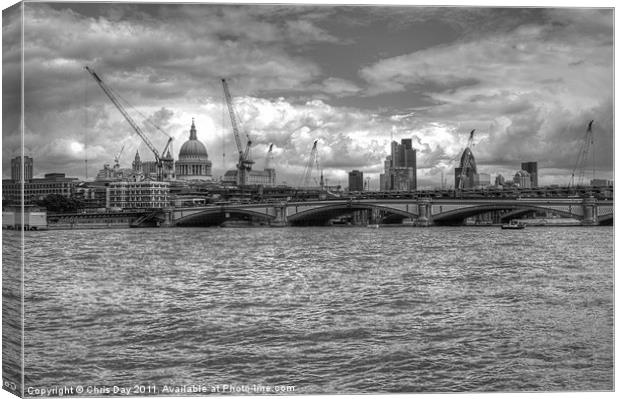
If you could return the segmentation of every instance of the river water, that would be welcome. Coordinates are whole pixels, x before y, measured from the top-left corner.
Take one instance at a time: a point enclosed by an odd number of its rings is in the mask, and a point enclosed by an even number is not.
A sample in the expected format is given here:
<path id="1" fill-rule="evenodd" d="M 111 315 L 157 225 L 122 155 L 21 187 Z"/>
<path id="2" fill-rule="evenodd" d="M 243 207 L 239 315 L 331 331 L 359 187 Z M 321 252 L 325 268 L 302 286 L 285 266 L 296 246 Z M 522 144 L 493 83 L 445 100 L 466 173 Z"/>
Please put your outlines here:
<path id="1" fill-rule="evenodd" d="M 162 387 L 204 386 L 294 386 L 292 393 L 358 393 L 403 392 L 613 390 L 613 230 L 609 227 L 560 227 L 505 231 L 496 227 L 362 228 L 305 227 L 301 228 L 196 228 L 31 232 L 26 233 L 25 304 L 25 389 L 46 388 L 57 386 L 107 387 L 144 385 L 162 395 Z"/>

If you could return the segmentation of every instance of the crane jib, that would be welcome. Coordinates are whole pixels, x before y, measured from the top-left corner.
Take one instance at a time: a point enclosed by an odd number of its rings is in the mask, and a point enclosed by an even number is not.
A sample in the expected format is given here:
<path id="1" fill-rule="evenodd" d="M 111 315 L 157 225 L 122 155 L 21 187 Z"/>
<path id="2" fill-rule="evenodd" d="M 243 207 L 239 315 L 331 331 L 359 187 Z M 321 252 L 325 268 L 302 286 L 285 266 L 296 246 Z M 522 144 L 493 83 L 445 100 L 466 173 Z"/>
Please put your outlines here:
<path id="1" fill-rule="evenodd" d="M 159 169 L 158 174 L 161 174 L 162 160 L 157 150 L 153 144 L 125 109 L 111 90 L 95 72 L 87 66 L 84 67 L 95 80 L 104 92 L 134 130 L 144 142 L 154 155 L 158 169 Z M 164 151 L 167 149 L 172 139 L 170 136 Z M 166 154 L 162 155 L 166 157 Z"/>
<path id="2" fill-rule="evenodd" d="M 237 120 L 231 97 L 226 79 L 221 78 L 226 103 L 230 117 L 235 143 L 237 147 L 239 155 L 239 160 L 237 164 L 238 173 L 237 174 L 237 184 L 244 185 L 248 183 L 248 178 L 249 174 L 247 172 L 251 171 L 253 162 L 250 156 L 250 150 L 252 143 L 248 134 L 246 133 L 248 140 L 245 149 L 242 146 Z"/>

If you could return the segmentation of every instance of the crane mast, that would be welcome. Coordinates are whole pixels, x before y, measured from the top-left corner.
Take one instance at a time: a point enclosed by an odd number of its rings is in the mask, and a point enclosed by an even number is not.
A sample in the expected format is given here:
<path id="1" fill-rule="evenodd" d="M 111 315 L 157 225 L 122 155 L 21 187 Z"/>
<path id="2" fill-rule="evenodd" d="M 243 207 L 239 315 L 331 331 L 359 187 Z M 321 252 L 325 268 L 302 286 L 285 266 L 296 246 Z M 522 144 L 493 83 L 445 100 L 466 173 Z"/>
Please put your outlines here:
<path id="1" fill-rule="evenodd" d="M 266 159 L 265 164 L 265 170 L 272 168 L 273 168 L 273 155 L 272 151 L 273 147 L 273 143 L 271 143 L 268 150 Z"/>
<path id="2" fill-rule="evenodd" d="M 118 99 L 103 80 L 99 76 L 97 73 L 88 66 L 84 66 L 86 70 L 93 78 L 127 121 L 144 142 L 154 155 L 158 171 L 158 180 L 163 180 L 163 161 L 171 162 L 166 153 L 173 138 L 170 136 L 163 151 L 164 158 L 161 156 L 156 148 L 146 135 L 121 104 Z"/>
<path id="3" fill-rule="evenodd" d="M 319 164 L 317 144 L 318 144 L 318 140 L 315 140 L 312 147 L 308 161 L 305 167 L 300 186 L 307 187 L 311 185 L 312 181 L 312 173 L 315 166 L 320 173 L 320 182 L 317 183 L 323 188 L 324 182 L 323 175 Z"/>
<path id="4" fill-rule="evenodd" d="M 227 106 L 231 121 L 232 128 L 239 156 L 238 162 L 236 166 L 238 171 L 237 176 L 237 185 L 247 185 L 249 173 L 251 171 L 253 162 L 250 158 L 250 150 L 252 143 L 246 132 L 247 139 L 247 143 L 244 150 L 242 145 L 236 116 L 228 86 L 226 79 L 221 79 Z"/>
<path id="5" fill-rule="evenodd" d="M 575 187 L 575 173 L 578 172 L 577 185 L 582 185 L 584 182 L 585 172 L 587 161 L 588 155 L 590 148 L 594 143 L 594 139 L 593 134 L 592 127 L 594 120 L 591 120 L 588 124 L 587 128 L 584 142 L 582 147 L 579 153 L 576 164 L 573 170 L 571 175 L 571 179 L 569 183 L 569 187 Z M 593 178 L 594 180 L 595 172 L 595 166 L 593 161 L 592 169 Z"/>
<path id="6" fill-rule="evenodd" d="M 124 144 L 118 154 L 114 157 L 114 163 L 115 161 L 114 168 L 118 169 L 119 167 L 120 169 L 120 162 L 119 164 L 120 157 L 123 152 L 125 146 Z"/>
<path id="7" fill-rule="evenodd" d="M 473 148 L 474 141 L 474 137 L 475 129 L 473 129 L 470 133 L 470 138 L 469 136 L 467 147 L 471 148 L 472 146 Z"/>

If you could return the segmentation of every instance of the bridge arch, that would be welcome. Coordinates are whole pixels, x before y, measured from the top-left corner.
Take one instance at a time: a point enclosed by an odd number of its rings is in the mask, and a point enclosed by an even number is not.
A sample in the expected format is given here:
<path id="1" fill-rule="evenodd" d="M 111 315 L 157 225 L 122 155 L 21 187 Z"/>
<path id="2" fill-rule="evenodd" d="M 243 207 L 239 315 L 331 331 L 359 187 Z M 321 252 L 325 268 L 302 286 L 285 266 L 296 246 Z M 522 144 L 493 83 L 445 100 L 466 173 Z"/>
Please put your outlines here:
<path id="1" fill-rule="evenodd" d="M 599 216 L 598 219 L 598 224 L 600 225 L 604 225 L 608 226 L 609 225 L 613 225 L 613 214 L 606 214 L 608 215 Z"/>
<path id="2" fill-rule="evenodd" d="M 268 224 L 276 217 L 262 212 L 248 209 L 236 208 L 220 207 L 218 208 L 211 208 L 202 210 L 176 218 L 174 224 L 177 226 L 216 226 L 230 220 L 245 221 L 249 223 L 256 222 L 259 224 Z"/>
<path id="3" fill-rule="evenodd" d="M 579 219 L 583 218 L 581 214 L 573 213 L 551 207 L 518 203 L 511 202 L 511 203 L 484 204 L 465 207 L 444 212 L 433 215 L 433 222 L 437 224 L 447 224 L 461 222 L 467 218 L 492 211 L 503 210 L 513 211 L 510 213 L 515 216 L 524 213 L 534 211 L 538 211 L 553 212 L 562 216 Z"/>
<path id="4" fill-rule="evenodd" d="M 287 219 L 290 224 L 304 224 L 312 220 L 314 224 L 326 224 L 331 219 L 349 213 L 366 210 L 372 211 L 375 210 L 388 215 L 394 215 L 403 219 L 411 218 L 415 220 L 418 216 L 417 213 L 399 209 L 384 205 L 379 205 L 367 203 L 343 202 L 344 203 L 331 204 L 300 211 L 288 216 Z M 413 207 L 417 210 L 417 206 Z"/>

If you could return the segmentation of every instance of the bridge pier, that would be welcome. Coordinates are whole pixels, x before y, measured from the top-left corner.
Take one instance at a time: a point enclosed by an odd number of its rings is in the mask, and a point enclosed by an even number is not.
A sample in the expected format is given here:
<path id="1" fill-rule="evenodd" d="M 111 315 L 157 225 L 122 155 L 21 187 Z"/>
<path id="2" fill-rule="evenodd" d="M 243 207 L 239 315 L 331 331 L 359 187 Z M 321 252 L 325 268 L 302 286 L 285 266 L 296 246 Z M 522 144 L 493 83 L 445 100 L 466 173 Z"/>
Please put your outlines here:
<path id="1" fill-rule="evenodd" d="M 352 225 L 357 226 L 361 225 L 362 223 L 362 216 L 361 211 L 354 211 L 352 215 Z"/>
<path id="2" fill-rule="evenodd" d="M 164 220 L 160 227 L 170 227 L 175 225 L 175 223 L 173 220 L 172 210 L 170 209 L 165 209 L 163 210 Z"/>
<path id="3" fill-rule="evenodd" d="M 279 204 L 281 205 L 274 206 L 274 208 L 275 218 L 270 222 L 270 226 L 275 227 L 284 227 L 288 225 L 287 216 L 287 208 L 286 204 Z"/>
<path id="4" fill-rule="evenodd" d="M 372 209 L 371 212 L 369 222 L 371 224 L 379 224 L 381 220 L 381 212 L 377 209 Z"/>
<path id="5" fill-rule="evenodd" d="M 368 225 L 370 222 L 371 218 L 369 215 L 369 211 L 367 210 L 358 210 L 353 212 L 352 224 L 355 226 L 361 226 Z"/>
<path id="6" fill-rule="evenodd" d="M 582 203 L 583 211 L 583 218 L 581 222 L 582 225 L 594 225 L 598 224 L 598 206 L 595 198 L 591 196 L 587 198 L 584 198 Z"/>
<path id="7" fill-rule="evenodd" d="M 429 227 L 432 223 L 432 216 L 431 203 L 430 199 L 423 198 L 419 200 L 418 205 L 418 218 L 416 222 L 416 226 L 425 227 Z"/>

